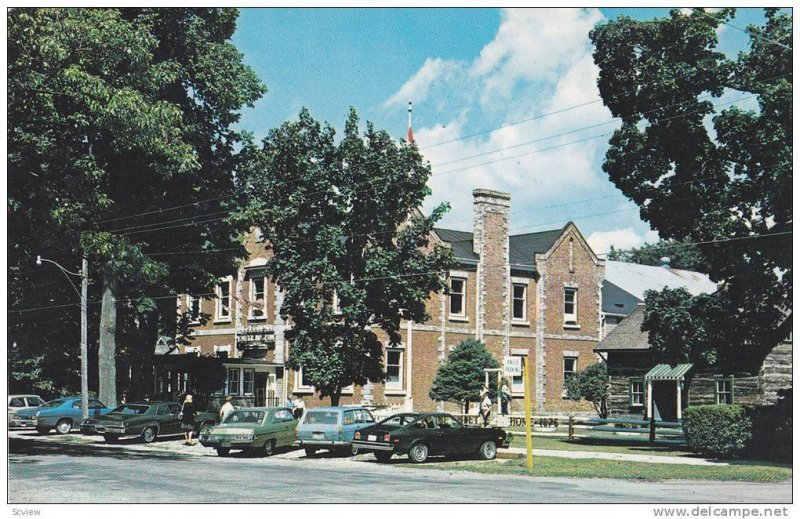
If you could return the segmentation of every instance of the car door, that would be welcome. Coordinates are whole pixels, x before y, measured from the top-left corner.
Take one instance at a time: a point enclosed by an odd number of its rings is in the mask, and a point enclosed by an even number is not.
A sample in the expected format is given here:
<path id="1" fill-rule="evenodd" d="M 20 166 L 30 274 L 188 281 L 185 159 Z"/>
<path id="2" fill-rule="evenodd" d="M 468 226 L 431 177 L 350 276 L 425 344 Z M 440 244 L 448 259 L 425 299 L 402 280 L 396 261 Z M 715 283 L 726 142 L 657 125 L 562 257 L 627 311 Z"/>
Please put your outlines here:
<path id="1" fill-rule="evenodd" d="M 347 410 L 343 412 L 342 421 L 342 427 L 344 436 L 343 440 L 347 442 L 352 442 L 355 432 L 360 424 L 357 423 L 355 414 L 355 410 Z"/>
<path id="2" fill-rule="evenodd" d="M 294 442 L 294 429 L 295 421 L 291 412 L 285 409 L 277 409 L 272 417 L 273 423 L 270 429 L 275 431 L 276 445 L 283 446 L 292 445 Z"/>
<path id="3" fill-rule="evenodd" d="M 436 420 L 440 445 L 440 453 L 445 454 L 449 454 L 462 453 L 471 450 L 469 443 L 471 439 L 464 435 L 465 431 L 460 423 L 453 417 L 449 415 L 437 415 Z"/>
<path id="4" fill-rule="evenodd" d="M 413 437 L 412 444 L 419 440 L 424 442 L 428 445 L 431 454 L 440 453 L 442 448 L 438 431 L 434 418 L 431 416 L 423 416 L 411 425 L 411 433 Z"/>
<path id="5" fill-rule="evenodd" d="M 179 431 L 179 423 L 176 415 L 171 411 L 173 411 L 168 404 L 160 404 L 156 410 L 156 419 L 159 425 L 159 435 L 163 436 L 168 435 L 177 434 Z"/>

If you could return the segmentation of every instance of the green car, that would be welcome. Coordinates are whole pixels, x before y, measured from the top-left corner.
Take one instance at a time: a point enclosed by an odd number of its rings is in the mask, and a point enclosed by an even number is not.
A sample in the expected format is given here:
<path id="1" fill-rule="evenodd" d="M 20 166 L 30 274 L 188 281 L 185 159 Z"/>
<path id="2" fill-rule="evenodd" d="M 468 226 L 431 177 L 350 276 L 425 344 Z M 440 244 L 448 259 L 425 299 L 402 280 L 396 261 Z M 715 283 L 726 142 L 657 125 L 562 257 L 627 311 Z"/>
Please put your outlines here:
<path id="1" fill-rule="evenodd" d="M 272 455 L 276 448 L 294 445 L 296 438 L 296 428 L 297 422 L 290 408 L 282 407 L 255 407 L 232 411 L 221 424 L 201 432 L 199 440 L 203 446 L 215 448 L 219 456 L 227 456 L 231 449 L 238 449 L 260 453 L 267 456 Z"/>

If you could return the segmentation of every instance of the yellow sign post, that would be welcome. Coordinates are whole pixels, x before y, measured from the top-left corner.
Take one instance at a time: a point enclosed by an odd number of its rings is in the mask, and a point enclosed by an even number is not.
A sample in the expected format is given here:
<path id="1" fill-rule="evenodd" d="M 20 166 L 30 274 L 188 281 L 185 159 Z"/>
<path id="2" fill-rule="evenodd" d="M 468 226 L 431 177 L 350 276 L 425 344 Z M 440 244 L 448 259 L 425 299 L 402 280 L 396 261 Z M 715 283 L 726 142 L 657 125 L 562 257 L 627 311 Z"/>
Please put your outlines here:
<path id="1" fill-rule="evenodd" d="M 527 455 L 527 465 L 528 469 L 533 468 L 532 445 L 532 429 L 531 406 L 530 390 L 529 369 L 527 357 L 522 357 L 522 372 L 524 387 L 525 424 Z"/>

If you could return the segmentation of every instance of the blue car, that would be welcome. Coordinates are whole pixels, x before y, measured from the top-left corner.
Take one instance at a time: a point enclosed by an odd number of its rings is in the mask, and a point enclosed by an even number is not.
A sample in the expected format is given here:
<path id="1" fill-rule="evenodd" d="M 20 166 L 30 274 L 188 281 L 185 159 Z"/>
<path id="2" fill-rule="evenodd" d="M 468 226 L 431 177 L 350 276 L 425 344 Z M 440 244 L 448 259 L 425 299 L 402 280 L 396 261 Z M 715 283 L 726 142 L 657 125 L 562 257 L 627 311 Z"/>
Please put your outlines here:
<path id="1" fill-rule="evenodd" d="M 322 449 L 355 455 L 358 451 L 352 445 L 355 432 L 360 429 L 373 425 L 376 421 L 367 409 L 359 407 L 339 407 L 324 407 L 307 409 L 300 422 L 297 429 L 297 443 L 304 448 L 307 456 L 314 456 L 317 450 Z"/>
<path id="2" fill-rule="evenodd" d="M 81 397 L 62 397 L 48 402 L 40 407 L 24 410 L 16 413 L 22 417 L 28 416 L 32 417 L 33 425 L 39 434 L 47 434 L 51 429 L 55 429 L 58 434 L 67 434 L 82 422 Z M 104 415 L 111 410 L 97 400 L 89 398 L 89 416 L 92 417 Z"/>

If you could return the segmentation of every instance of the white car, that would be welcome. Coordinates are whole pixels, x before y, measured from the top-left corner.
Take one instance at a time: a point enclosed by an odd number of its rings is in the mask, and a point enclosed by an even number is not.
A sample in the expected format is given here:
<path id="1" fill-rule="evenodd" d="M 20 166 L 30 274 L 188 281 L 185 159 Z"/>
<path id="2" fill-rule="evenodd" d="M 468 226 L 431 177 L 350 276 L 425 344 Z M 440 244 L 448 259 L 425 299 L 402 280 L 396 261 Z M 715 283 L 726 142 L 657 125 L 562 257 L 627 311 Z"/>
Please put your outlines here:
<path id="1" fill-rule="evenodd" d="M 37 395 L 8 395 L 8 421 L 9 427 L 34 427 L 33 416 L 18 417 L 16 413 L 24 409 L 35 408 L 45 404 L 42 398 Z"/>

